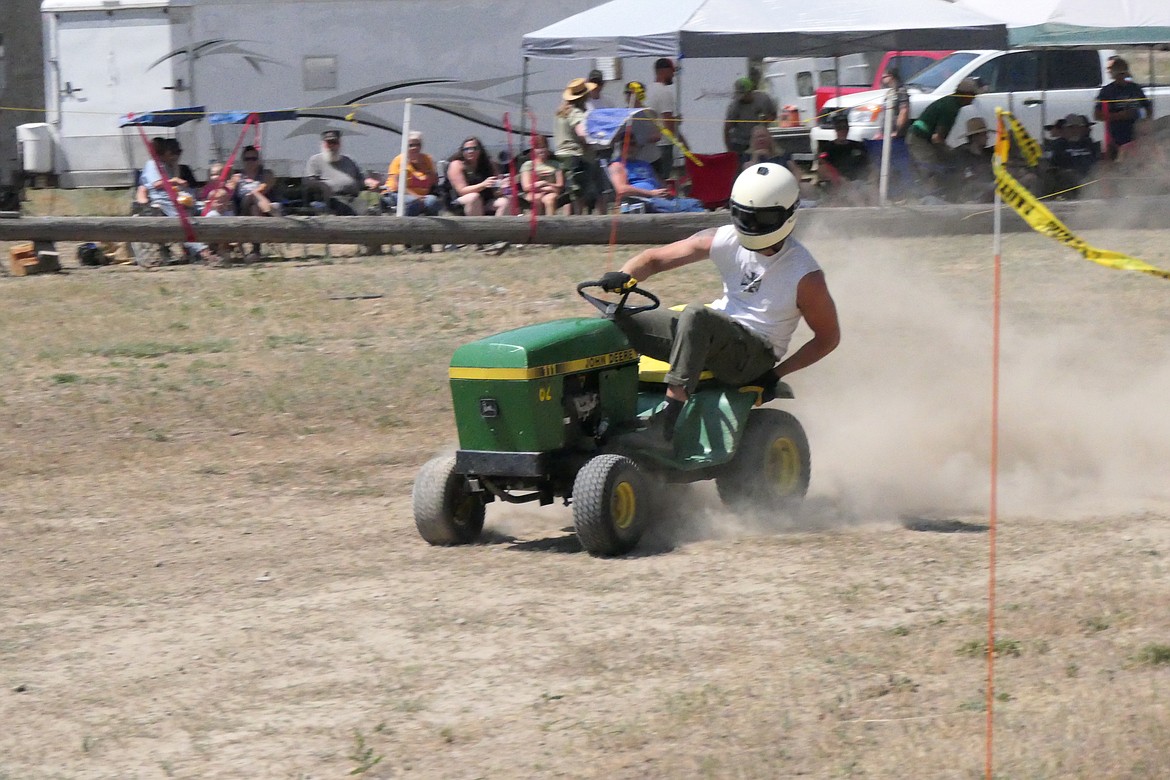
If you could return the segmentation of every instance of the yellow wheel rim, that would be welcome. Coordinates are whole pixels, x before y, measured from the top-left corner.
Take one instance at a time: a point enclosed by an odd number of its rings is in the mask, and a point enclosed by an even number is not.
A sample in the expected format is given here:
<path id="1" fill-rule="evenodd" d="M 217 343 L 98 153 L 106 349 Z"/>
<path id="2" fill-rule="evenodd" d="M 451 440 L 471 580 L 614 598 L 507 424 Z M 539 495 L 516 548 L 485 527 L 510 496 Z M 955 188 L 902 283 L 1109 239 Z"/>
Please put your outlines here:
<path id="1" fill-rule="evenodd" d="M 772 444 L 768 452 L 765 466 L 767 479 L 775 486 L 782 495 L 789 495 L 797 490 L 801 474 L 801 468 L 799 451 L 795 442 L 788 438 L 778 438 Z"/>
<path id="2" fill-rule="evenodd" d="M 633 523 L 636 513 L 636 498 L 634 488 L 629 482 L 624 481 L 619 483 L 613 488 L 610 504 L 611 515 L 615 526 L 620 529 L 628 529 Z"/>

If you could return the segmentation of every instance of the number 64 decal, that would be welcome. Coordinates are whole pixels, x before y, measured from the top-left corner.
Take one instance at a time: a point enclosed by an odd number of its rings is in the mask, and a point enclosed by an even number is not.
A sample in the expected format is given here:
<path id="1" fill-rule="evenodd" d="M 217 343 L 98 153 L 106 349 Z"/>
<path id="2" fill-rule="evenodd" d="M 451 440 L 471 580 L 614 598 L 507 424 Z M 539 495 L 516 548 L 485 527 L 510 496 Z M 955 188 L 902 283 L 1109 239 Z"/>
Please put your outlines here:
<path id="1" fill-rule="evenodd" d="M 539 401 L 544 402 L 551 401 L 553 397 L 552 385 L 544 386 L 538 388 L 538 395 Z"/>

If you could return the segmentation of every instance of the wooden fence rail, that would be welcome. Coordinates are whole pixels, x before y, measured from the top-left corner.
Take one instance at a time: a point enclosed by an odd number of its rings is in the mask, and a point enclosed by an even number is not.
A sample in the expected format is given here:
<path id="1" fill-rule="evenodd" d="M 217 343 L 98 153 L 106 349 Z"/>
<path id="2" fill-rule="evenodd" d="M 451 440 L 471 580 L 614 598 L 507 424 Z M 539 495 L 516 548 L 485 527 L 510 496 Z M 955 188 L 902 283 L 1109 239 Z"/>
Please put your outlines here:
<path id="1" fill-rule="evenodd" d="M 533 230 L 528 217 L 406 217 L 370 216 L 354 217 L 312 216 L 195 218 L 193 222 L 200 242 L 312 243 L 319 244 L 479 244 L 500 241 L 554 245 L 621 244 L 659 244 L 685 237 L 700 229 L 729 224 L 727 211 L 695 214 L 541 217 Z M 990 205 L 950 205 L 946 206 L 896 206 L 884 208 L 813 208 L 799 212 L 800 234 L 861 238 L 904 237 L 920 235 L 987 235 L 993 230 Z M 0 241 L 182 241 L 183 230 L 177 218 L 119 217 L 21 217 L 0 220 Z M 1074 230 L 1098 228 L 1162 228 L 1170 223 L 1170 198 L 1130 198 L 1119 202 L 1093 201 L 1053 204 L 1053 210 Z M 1005 208 L 1004 230 L 1021 231 L 1029 229 L 1013 212 Z"/>

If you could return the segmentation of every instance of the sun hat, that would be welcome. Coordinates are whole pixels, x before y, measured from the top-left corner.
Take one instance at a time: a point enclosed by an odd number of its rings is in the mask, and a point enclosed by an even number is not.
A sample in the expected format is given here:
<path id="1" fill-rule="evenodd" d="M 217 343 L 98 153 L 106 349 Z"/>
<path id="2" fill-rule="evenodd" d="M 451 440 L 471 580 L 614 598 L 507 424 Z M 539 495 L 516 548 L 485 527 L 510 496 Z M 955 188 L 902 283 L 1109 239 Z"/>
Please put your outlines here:
<path id="1" fill-rule="evenodd" d="M 567 101 L 574 101 L 582 98 L 588 95 L 597 85 L 583 78 L 576 78 L 569 82 L 566 88 L 562 94 L 562 98 Z"/>
<path id="2" fill-rule="evenodd" d="M 965 137 L 968 137 L 981 132 L 985 133 L 990 131 L 985 121 L 980 117 L 972 117 L 967 120 L 966 127 Z"/>
<path id="3" fill-rule="evenodd" d="M 1082 114 L 1074 114 L 1076 113 L 1067 115 L 1064 119 L 1064 125 L 1067 127 L 1079 126 L 1084 127 L 1089 127 L 1095 124 L 1088 119 L 1088 117 Z"/>

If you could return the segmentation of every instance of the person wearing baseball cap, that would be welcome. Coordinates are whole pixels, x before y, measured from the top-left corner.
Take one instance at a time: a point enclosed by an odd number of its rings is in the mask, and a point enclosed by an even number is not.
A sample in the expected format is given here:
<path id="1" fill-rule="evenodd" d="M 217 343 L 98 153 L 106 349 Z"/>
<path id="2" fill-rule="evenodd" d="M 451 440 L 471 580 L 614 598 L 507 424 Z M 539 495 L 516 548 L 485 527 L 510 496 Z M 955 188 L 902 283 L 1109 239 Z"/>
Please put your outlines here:
<path id="1" fill-rule="evenodd" d="M 305 192 L 308 200 L 321 203 L 331 213 L 336 215 L 351 216 L 356 214 L 353 204 L 364 188 L 364 176 L 361 170 L 351 158 L 341 153 L 341 132 L 336 129 L 328 129 L 321 133 L 321 152 L 310 157 L 306 164 L 305 179 Z"/>
<path id="2" fill-rule="evenodd" d="M 733 84 L 733 97 L 727 108 L 723 130 L 723 135 L 726 149 L 743 157 L 749 148 L 752 130 L 757 125 L 761 124 L 765 127 L 776 120 L 777 115 L 775 101 L 766 93 L 756 90 L 754 82 L 750 78 L 740 77 Z"/>
<path id="3" fill-rule="evenodd" d="M 674 77 L 678 69 L 670 58 L 658 58 L 654 65 L 655 80 L 646 86 L 645 106 L 657 113 L 665 130 L 682 140 L 681 125 L 681 117 L 678 111 L 676 93 L 674 86 Z M 654 167 L 658 175 L 663 180 L 672 178 L 674 163 L 674 145 L 667 133 L 663 133 L 657 144 L 659 155 Z"/>
<path id="4" fill-rule="evenodd" d="M 613 101 L 603 95 L 603 90 L 605 82 L 604 74 L 598 69 L 592 69 L 587 78 L 587 82 L 594 85 L 586 101 L 586 110 L 592 110 L 596 108 L 614 108 Z"/>

